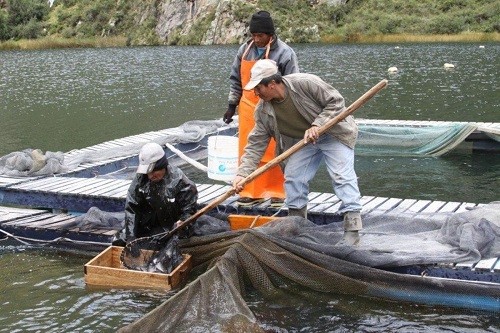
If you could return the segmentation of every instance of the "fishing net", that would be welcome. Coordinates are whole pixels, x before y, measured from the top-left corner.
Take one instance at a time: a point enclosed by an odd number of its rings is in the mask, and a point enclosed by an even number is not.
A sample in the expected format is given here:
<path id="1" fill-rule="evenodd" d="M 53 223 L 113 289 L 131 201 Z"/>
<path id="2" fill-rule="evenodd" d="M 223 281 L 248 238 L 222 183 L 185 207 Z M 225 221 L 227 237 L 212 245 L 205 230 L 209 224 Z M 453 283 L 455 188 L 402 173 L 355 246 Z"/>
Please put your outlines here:
<path id="1" fill-rule="evenodd" d="M 449 125 L 422 126 L 418 127 L 408 126 L 363 125 L 359 125 L 359 134 L 356 149 L 357 155 L 379 155 L 406 156 L 440 156 L 450 151 L 467 138 L 473 131 L 477 129 L 475 125 L 463 123 L 453 123 Z"/>
<path id="2" fill-rule="evenodd" d="M 178 237 L 177 235 L 167 238 L 163 235 L 158 235 L 160 236 L 140 238 L 129 243 L 122 252 L 121 257 L 121 262 L 126 268 L 135 270 L 159 273 L 170 273 L 182 262 L 183 257 L 178 244 Z"/>
<path id="3" fill-rule="evenodd" d="M 141 271 L 161 273 L 170 273 L 182 262 L 183 258 L 179 245 L 179 237 L 184 238 L 208 235 L 229 231 L 230 227 L 226 214 L 213 214 L 216 216 L 207 215 L 203 215 L 193 222 L 180 229 L 156 234 L 152 236 L 137 238 L 127 243 L 122 252 L 120 258 L 121 262 L 126 268 Z"/>
<path id="4" fill-rule="evenodd" d="M 97 145 L 86 149 L 74 150 L 67 153 L 46 151 L 45 153 L 39 149 L 27 149 L 0 157 L 0 175 L 16 177 L 40 176 L 67 173 L 91 163 L 103 163 L 114 159 L 131 157 L 137 154 L 145 143 L 151 141 L 172 148 L 171 144 L 200 142 L 207 134 L 216 132 L 222 128 L 237 128 L 238 122 L 237 116 L 232 124 L 226 125 L 222 120 L 196 121 L 187 122 L 178 127 L 155 132 L 146 133 L 152 139 L 139 138 L 136 143 L 127 143 L 131 141 L 110 141 L 104 146 Z M 474 124 L 453 123 L 449 125 L 442 125 L 413 127 L 409 126 L 359 125 L 359 135 L 355 153 L 361 155 L 425 156 L 440 156 L 452 150 L 477 128 Z M 498 141 L 498 133 L 487 133 L 492 139 Z"/>
<path id="5" fill-rule="evenodd" d="M 324 293 L 355 295 L 377 298 L 500 311 L 500 288 L 498 284 L 428 278 L 422 276 L 398 274 L 381 268 L 418 264 L 461 262 L 500 255 L 500 203 L 496 202 L 464 213 L 448 213 L 445 218 L 430 214 L 416 217 L 409 214 L 405 217 L 400 214 L 388 215 L 367 214 L 364 218 L 365 227 L 362 231 L 359 244 L 355 247 L 334 245 L 342 238 L 342 226 L 338 223 L 320 226 L 299 217 L 280 218 L 261 227 L 178 240 L 182 251 L 191 254 L 196 271 L 202 272 L 199 276 L 169 299 L 137 321 L 122 328 L 118 332 L 266 332 L 270 328 L 259 322 L 245 300 L 248 290 L 255 290 L 266 300 L 286 299 L 300 290 L 312 290 Z M 271 330 L 280 332 L 287 329 L 278 327 Z"/>
<path id="6" fill-rule="evenodd" d="M 121 230 L 122 226 L 125 216 L 125 212 L 109 212 L 100 210 L 98 207 L 92 207 L 84 214 L 80 215 L 76 217 L 72 223 L 65 225 L 65 229 L 70 229 L 75 227 L 81 230 L 103 229 L 114 230 Z"/>
<path id="7" fill-rule="evenodd" d="M 211 120 L 209 121 L 189 121 L 178 127 L 155 132 L 146 133 L 135 140 L 116 140 L 107 142 L 105 145 L 97 145 L 84 149 L 71 151 L 67 153 L 59 152 L 44 152 L 39 149 L 28 149 L 21 151 L 8 154 L 0 158 L 0 175 L 4 175 L 12 177 L 26 177 L 50 175 L 70 172 L 85 164 L 92 163 L 102 163 L 116 159 L 130 157 L 138 154 L 143 145 L 148 142 L 155 142 L 161 145 L 198 142 L 206 137 L 210 133 L 214 133 L 222 128 L 229 128 L 222 120 Z M 235 127 L 232 123 L 231 127 Z"/>

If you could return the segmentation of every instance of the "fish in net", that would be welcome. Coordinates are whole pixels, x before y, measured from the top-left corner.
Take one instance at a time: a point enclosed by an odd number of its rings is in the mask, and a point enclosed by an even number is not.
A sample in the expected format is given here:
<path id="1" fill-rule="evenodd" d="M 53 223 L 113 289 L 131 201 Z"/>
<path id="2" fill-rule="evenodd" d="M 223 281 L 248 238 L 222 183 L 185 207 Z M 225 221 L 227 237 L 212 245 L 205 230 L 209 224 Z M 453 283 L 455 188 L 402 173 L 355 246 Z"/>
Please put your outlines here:
<path id="1" fill-rule="evenodd" d="M 187 238 L 193 236 L 201 236 L 219 233 L 230 230 L 227 214 L 221 214 L 215 213 L 212 215 L 206 215 L 202 216 L 196 220 L 186 220 L 179 226 L 170 231 L 157 234 L 152 236 L 137 238 L 127 243 L 122 252 L 120 259 L 123 266 L 129 269 L 148 272 L 167 273 L 171 273 L 176 267 L 182 263 L 183 257 L 179 244 L 179 238 Z"/>
<path id="2" fill-rule="evenodd" d="M 127 244 L 121 254 L 121 261 L 124 266 L 129 269 L 148 272 L 165 273 L 170 273 L 182 262 L 183 258 L 178 242 L 178 236 L 174 235 L 166 240 L 164 236 L 156 235 L 155 236 L 139 238 L 132 241 Z"/>

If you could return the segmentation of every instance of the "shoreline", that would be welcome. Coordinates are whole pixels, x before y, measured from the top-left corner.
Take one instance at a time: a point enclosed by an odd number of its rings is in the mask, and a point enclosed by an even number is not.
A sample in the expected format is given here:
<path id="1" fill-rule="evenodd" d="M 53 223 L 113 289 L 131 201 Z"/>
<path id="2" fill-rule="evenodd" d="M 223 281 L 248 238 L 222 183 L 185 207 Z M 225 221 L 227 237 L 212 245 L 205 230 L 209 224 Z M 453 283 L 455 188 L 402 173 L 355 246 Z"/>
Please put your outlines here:
<path id="1" fill-rule="evenodd" d="M 424 35 L 406 34 L 384 35 L 355 35 L 346 37 L 344 36 L 323 36 L 320 42 L 325 44 L 356 43 L 437 43 L 468 42 L 472 43 L 489 42 L 500 42 L 500 33 L 464 33 L 453 35 Z M 90 48 L 113 47 L 140 46 L 158 46 L 156 45 L 130 45 L 128 38 L 123 36 L 116 36 L 112 37 L 102 37 L 79 39 L 72 38 L 46 37 L 37 39 L 0 42 L 0 51 L 17 50 L 35 50 L 50 49 L 73 48 Z"/>

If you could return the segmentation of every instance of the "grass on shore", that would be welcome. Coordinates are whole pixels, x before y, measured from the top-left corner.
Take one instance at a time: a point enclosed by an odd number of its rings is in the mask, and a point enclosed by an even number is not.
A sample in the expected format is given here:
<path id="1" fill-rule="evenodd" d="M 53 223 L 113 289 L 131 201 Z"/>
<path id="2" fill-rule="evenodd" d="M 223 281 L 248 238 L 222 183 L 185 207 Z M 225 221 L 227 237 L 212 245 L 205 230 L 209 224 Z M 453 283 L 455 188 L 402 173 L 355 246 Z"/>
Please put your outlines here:
<path id="1" fill-rule="evenodd" d="M 11 41 L 0 42 L 0 50 L 31 50 L 46 49 L 69 48 L 77 48 L 110 47 L 121 47 L 127 45 L 127 38 L 122 36 L 115 36 L 113 37 L 106 37 L 78 39 L 74 38 L 63 38 L 47 37 L 36 39 L 26 39 L 15 41 L 9 40 Z"/>
<path id="2" fill-rule="evenodd" d="M 360 43 L 407 43 L 430 42 L 500 42 L 500 33 L 463 33 L 454 35 L 420 35 L 404 34 L 382 35 L 361 35 L 347 36 L 331 35 L 322 37 L 321 42 L 326 43 L 341 43 L 345 42 Z M 45 49 L 91 47 L 122 47 L 128 45 L 127 38 L 122 36 L 116 36 L 112 37 L 86 38 L 86 39 L 46 37 L 38 39 L 0 42 L 0 50 L 28 50 Z"/>

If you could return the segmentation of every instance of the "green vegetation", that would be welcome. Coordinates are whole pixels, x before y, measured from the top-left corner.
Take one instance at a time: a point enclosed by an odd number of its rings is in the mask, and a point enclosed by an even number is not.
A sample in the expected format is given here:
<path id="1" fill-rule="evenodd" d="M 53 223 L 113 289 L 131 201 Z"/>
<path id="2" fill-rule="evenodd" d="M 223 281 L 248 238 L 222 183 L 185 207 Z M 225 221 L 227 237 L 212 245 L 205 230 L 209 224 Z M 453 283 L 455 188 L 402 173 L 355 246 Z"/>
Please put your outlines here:
<path id="1" fill-rule="evenodd" d="M 346 41 L 356 41 L 363 36 L 398 34 L 425 35 L 451 35 L 469 33 L 500 33 L 500 2 L 493 0 L 446 0 L 442 1 L 424 0 L 350 0 L 347 5 L 333 8 L 330 12 L 336 27 L 335 35 L 343 36 Z"/>
<path id="2" fill-rule="evenodd" d="M 232 0 L 226 8 L 230 13 L 231 20 L 226 19 L 223 27 L 228 28 L 234 21 L 247 22 L 256 9 L 266 9 L 272 13 L 278 33 L 282 39 L 295 43 L 320 42 L 392 42 L 445 41 L 500 41 L 500 2 L 495 0 L 349 0 L 343 5 L 333 6 L 324 1 L 298 0 L 260 0 L 254 1 Z M 193 45 L 200 44 L 216 15 L 215 8 L 208 10 L 209 15 L 199 15 L 187 29 L 184 25 L 168 32 L 168 38 L 161 38 L 158 34 L 160 11 L 165 2 L 160 0 L 55 0 L 51 8 L 46 0 L 0 0 L 0 49 L 90 46 L 157 45 Z M 178 1 L 178 6 L 185 6 L 185 2 Z"/>

